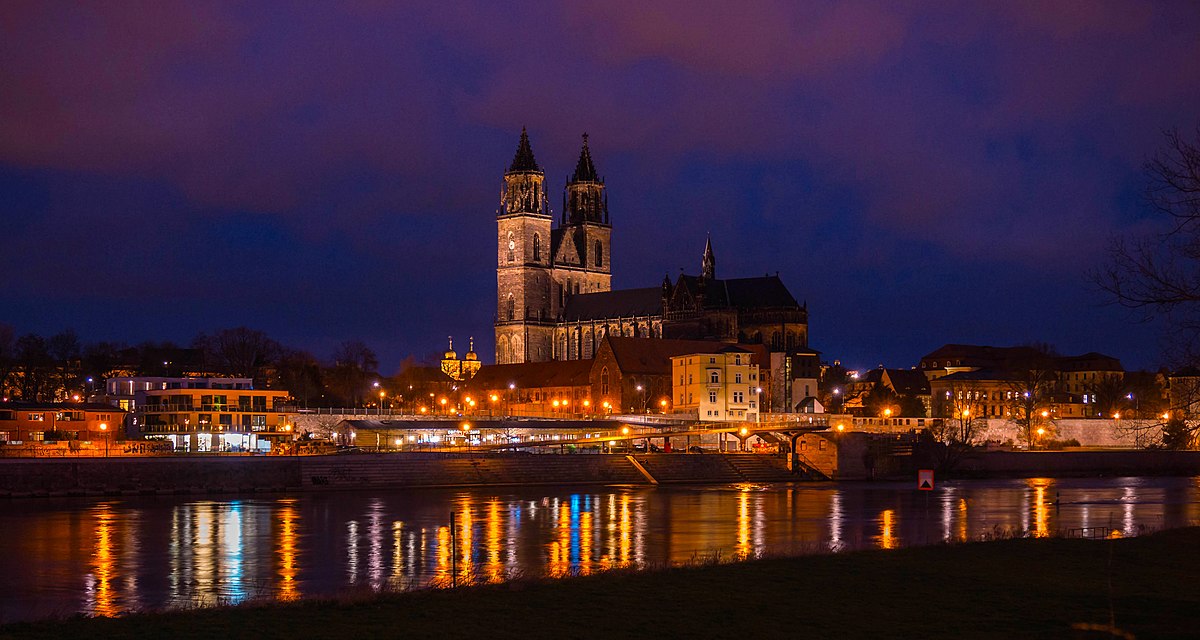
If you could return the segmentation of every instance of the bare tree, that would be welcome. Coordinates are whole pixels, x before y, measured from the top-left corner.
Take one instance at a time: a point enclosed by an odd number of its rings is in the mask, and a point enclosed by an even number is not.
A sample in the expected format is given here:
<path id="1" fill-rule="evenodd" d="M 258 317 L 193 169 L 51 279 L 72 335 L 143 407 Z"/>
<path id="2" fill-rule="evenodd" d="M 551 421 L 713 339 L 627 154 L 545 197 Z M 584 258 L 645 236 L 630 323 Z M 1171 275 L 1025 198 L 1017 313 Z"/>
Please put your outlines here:
<path id="1" fill-rule="evenodd" d="M 1155 236 L 1129 239 L 1117 238 L 1110 243 L 1108 264 L 1093 276 L 1093 280 L 1115 303 L 1145 312 L 1147 317 L 1161 316 L 1166 318 L 1176 346 L 1172 359 L 1178 365 L 1200 362 L 1200 290 L 1200 127 L 1194 140 L 1187 139 L 1176 130 L 1165 132 L 1166 146 L 1144 166 L 1148 181 L 1146 199 L 1168 222 L 1166 230 Z"/>
<path id="2" fill-rule="evenodd" d="M 1052 356 L 1042 352 L 1033 352 L 1019 356 L 1006 364 L 1007 382 L 1003 400 L 1007 416 L 1017 427 L 1021 438 L 1029 448 L 1035 448 L 1038 439 L 1052 424 L 1049 419 L 1054 410 L 1054 397 L 1058 387 L 1058 379 Z"/>
<path id="3" fill-rule="evenodd" d="M 261 380 L 264 367 L 275 363 L 279 357 L 282 349 L 278 343 L 263 332 L 243 327 L 238 327 L 219 331 L 210 336 L 201 333 L 193 342 L 194 346 L 203 350 L 206 358 L 217 365 L 223 371 L 234 376 L 255 378 L 256 383 Z"/>
<path id="4" fill-rule="evenodd" d="M 341 342 L 333 354 L 334 364 L 332 376 L 336 391 L 343 399 L 356 406 L 364 397 L 367 378 L 379 368 L 378 359 L 372 350 L 364 343 L 358 340 Z"/>
<path id="5" fill-rule="evenodd" d="M 15 330 L 9 325 L 0 323 L 0 397 L 10 397 L 13 384 L 12 375 L 17 365 L 17 356 Z"/>

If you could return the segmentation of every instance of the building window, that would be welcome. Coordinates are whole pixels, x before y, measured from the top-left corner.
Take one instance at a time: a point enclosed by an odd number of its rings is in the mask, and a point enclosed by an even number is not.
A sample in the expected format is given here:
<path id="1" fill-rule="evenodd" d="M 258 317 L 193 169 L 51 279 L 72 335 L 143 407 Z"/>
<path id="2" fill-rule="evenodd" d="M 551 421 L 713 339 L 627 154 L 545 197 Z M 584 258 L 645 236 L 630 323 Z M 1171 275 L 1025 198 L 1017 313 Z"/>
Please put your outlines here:
<path id="1" fill-rule="evenodd" d="M 594 245 L 595 249 L 595 267 L 603 267 L 603 247 L 601 242 L 597 240 Z"/>
<path id="2" fill-rule="evenodd" d="M 507 301 L 506 308 L 506 316 L 508 321 L 513 321 L 515 318 L 515 301 L 514 296 L 510 294 Z"/>
<path id="3" fill-rule="evenodd" d="M 538 263 L 541 259 L 540 250 L 540 235 L 535 233 L 533 237 L 533 260 Z"/>
<path id="4" fill-rule="evenodd" d="M 716 403 L 717 401 L 717 393 L 714 391 L 710 391 L 709 394 L 709 402 L 712 403 Z"/>
<path id="5" fill-rule="evenodd" d="M 744 402 L 744 393 L 740 391 L 734 391 L 733 394 L 733 401 L 736 403 L 740 403 Z"/>
<path id="6" fill-rule="evenodd" d="M 710 383 L 715 384 L 719 383 L 719 371 L 711 371 L 709 376 L 710 380 Z"/>
<path id="7" fill-rule="evenodd" d="M 738 384 L 742 383 L 742 374 L 740 373 L 735 373 L 735 383 Z"/>
<path id="8" fill-rule="evenodd" d="M 601 372 L 600 381 L 600 391 L 602 396 L 607 396 L 609 393 L 610 383 L 608 367 L 603 367 Z"/>
<path id="9" fill-rule="evenodd" d="M 44 413 L 29 413 L 29 421 L 40 422 L 44 421 Z"/>

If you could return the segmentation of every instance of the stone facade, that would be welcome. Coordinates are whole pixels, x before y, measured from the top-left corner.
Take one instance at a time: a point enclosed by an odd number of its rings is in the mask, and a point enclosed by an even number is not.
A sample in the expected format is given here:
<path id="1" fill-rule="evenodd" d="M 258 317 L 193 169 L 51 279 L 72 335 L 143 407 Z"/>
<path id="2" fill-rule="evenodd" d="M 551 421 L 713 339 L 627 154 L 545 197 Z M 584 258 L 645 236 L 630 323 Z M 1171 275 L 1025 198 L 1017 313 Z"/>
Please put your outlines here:
<path id="1" fill-rule="evenodd" d="M 544 185 L 544 173 L 534 158 L 527 134 L 523 129 L 516 155 L 505 176 L 497 218 L 497 266 L 496 361 L 500 365 L 568 358 L 556 354 L 555 330 L 569 298 L 574 295 L 609 291 L 611 287 L 611 230 L 603 181 L 596 174 L 585 135 L 579 163 L 564 192 L 562 217 L 558 228 L 553 228 Z"/>

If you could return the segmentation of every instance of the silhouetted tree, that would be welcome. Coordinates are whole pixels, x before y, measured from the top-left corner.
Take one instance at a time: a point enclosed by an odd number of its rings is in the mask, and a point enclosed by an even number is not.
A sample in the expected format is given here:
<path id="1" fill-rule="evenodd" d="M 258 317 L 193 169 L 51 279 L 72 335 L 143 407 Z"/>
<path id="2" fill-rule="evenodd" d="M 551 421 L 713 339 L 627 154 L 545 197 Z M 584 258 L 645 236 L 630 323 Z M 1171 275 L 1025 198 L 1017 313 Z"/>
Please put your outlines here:
<path id="1" fill-rule="evenodd" d="M 316 358 L 307 352 L 292 350 L 288 350 L 280 357 L 276 370 L 276 374 L 279 387 L 287 390 L 294 399 L 303 406 L 307 406 L 309 402 L 317 400 L 321 395 L 323 387 L 323 376 L 322 369 Z"/>
<path id="2" fill-rule="evenodd" d="M 17 363 L 15 367 L 20 378 L 18 388 L 21 399 L 29 401 L 41 401 L 46 393 L 49 386 L 49 375 L 52 361 L 44 338 L 35 334 L 30 333 L 18 339 L 15 345 Z"/>
<path id="3" fill-rule="evenodd" d="M 16 339 L 14 329 L 9 325 L 0 323 L 0 398 L 13 396 L 14 386 L 13 374 L 17 364 Z"/>
<path id="4" fill-rule="evenodd" d="M 1117 304 L 1144 311 L 1148 317 L 1158 315 L 1166 318 L 1175 342 L 1172 364 L 1183 365 L 1200 362 L 1200 299 L 1200 127 L 1193 142 L 1174 130 L 1165 132 L 1166 146 L 1144 166 L 1147 179 L 1146 199 L 1166 220 L 1166 230 L 1159 235 L 1137 238 L 1116 238 L 1110 243 L 1108 264 L 1092 276 L 1093 280 Z"/>
<path id="5" fill-rule="evenodd" d="M 1007 416 L 1018 428 L 1022 440 L 1031 448 L 1036 445 L 1036 429 L 1050 426 L 1049 418 L 1053 408 L 1054 396 L 1058 387 L 1058 379 L 1052 352 L 1040 350 L 1031 350 L 1019 354 L 1006 363 L 1007 379 L 1003 400 Z"/>
<path id="6" fill-rule="evenodd" d="M 46 347 L 49 355 L 53 362 L 53 374 L 51 384 L 53 388 L 48 390 L 52 399 L 58 397 L 67 398 L 73 390 L 78 392 L 78 376 L 81 347 L 78 337 L 73 330 L 68 329 L 52 336 L 47 340 Z"/>
<path id="7" fill-rule="evenodd" d="M 200 334 L 193 342 L 194 347 L 203 350 L 205 361 L 215 365 L 219 370 L 232 376 L 254 378 L 256 383 L 264 382 L 264 368 L 275 363 L 282 352 L 281 346 L 263 332 L 243 327 L 219 330 L 211 335 Z"/>
<path id="8" fill-rule="evenodd" d="M 358 339 L 342 342 L 333 353 L 334 364 L 332 374 L 334 392 L 349 403 L 356 406 L 362 401 L 366 388 L 367 378 L 374 374 L 378 367 L 378 361 L 373 351 Z"/>

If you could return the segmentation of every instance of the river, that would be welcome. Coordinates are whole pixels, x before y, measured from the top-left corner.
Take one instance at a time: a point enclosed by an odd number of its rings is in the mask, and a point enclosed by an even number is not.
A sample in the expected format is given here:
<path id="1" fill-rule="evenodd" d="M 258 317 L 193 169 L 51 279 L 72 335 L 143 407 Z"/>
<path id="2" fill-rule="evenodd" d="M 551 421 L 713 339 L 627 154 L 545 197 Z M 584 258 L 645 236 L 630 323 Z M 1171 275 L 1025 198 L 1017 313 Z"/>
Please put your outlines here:
<path id="1" fill-rule="evenodd" d="M 960 481 L 940 483 L 933 492 L 916 491 L 913 483 L 843 483 L 677 487 L 543 487 L 455 490 L 410 490 L 215 498 L 161 497 L 8 501 L 0 507 L 0 622 L 82 613 L 109 616 L 132 610 L 231 603 L 253 598 L 291 599 L 356 590 L 404 589 L 451 582 L 496 581 L 518 576 L 576 575 L 617 566 L 642 567 L 752 556 L 866 548 L 892 548 L 1016 532 L 1043 535 L 1088 527 L 1121 536 L 1200 522 L 1200 478 L 1110 478 Z"/>

